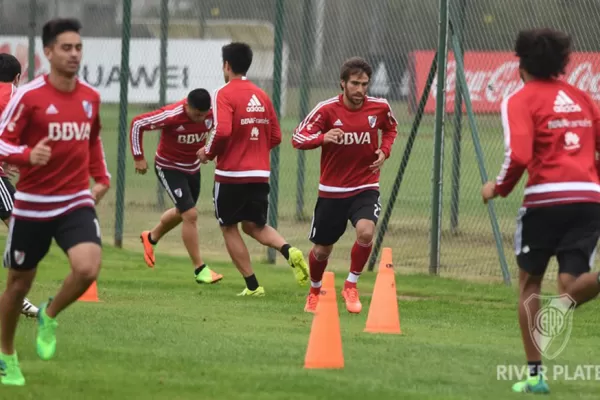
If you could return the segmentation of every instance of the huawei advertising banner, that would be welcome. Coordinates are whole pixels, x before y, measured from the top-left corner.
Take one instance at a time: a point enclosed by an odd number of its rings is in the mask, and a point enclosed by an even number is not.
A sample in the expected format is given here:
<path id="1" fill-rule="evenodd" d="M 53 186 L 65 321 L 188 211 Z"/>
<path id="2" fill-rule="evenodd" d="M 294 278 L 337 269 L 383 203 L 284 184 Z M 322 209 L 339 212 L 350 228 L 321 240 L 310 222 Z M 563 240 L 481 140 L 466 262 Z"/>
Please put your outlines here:
<path id="1" fill-rule="evenodd" d="M 501 104 L 504 98 L 522 86 L 522 82 L 519 76 L 519 67 L 518 60 L 512 52 L 468 52 L 464 56 L 465 73 L 474 113 L 499 113 Z M 565 74 L 560 78 L 588 93 L 596 103 L 600 104 L 600 53 L 573 53 Z M 412 89 L 411 110 L 413 113 L 424 90 L 428 73 L 435 54 L 435 51 L 416 51 L 411 53 L 411 67 L 414 79 Z M 454 112 L 454 103 L 457 86 L 456 63 L 453 53 L 449 52 L 447 65 L 446 98 L 446 111 L 450 113 Z M 437 91 L 437 79 L 435 77 L 430 95 L 426 102 L 425 112 L 430 114 L 435 113 L 435 106 Z M 463 111 L 467 110 L 463 102 Z"/>

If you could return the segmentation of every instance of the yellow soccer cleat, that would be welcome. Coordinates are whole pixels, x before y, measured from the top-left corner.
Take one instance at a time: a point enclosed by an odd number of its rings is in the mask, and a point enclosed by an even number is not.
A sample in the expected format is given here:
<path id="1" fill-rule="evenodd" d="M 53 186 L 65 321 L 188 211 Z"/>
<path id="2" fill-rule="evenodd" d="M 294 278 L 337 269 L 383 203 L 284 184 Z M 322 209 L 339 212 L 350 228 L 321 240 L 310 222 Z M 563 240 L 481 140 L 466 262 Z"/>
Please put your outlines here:
<path id="1" fill-rule="evenodd" d="M 250 296 L 261 297 L 265 296 L 265 291 L 263 287 L 259 286 L 258 288 L 254 290 L 250 290 L 246 288 L 241 292 L 236 296 Z"/>

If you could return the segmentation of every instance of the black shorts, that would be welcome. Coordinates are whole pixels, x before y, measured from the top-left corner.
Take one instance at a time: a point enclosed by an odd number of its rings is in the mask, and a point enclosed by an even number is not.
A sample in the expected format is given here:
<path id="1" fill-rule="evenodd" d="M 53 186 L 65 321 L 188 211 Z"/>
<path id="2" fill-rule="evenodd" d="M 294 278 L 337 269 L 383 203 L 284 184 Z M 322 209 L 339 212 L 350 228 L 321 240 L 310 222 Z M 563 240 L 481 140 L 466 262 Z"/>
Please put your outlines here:
<path id="1" fill-rule="evenodd" d="M 354 228 L 358 221 L 362 219 L 370 220 L 377 224 L 381 209 L 379 190 L 367 190 L 350 197 L 344 198 L 327 198 L 319 197 L 315 207 L 309 235 L 309 240 L 315 244 L 326 246 L 335 244 L 344 233 L 347 227 L 347 222 L 350 220 Z"/>
<path id="2" fill-rule="evenodd" d="M 15 192 L 15 188 L 7 177 L 0 177 L 0 219 L 5 221 L 9 219 L 12 213 Z"/>
<path id="3" fill-rule="evenodd" d="M 53 238 L 65 253 L 71 248 L 78 244 L 91 242 L 102 246 L 100 228 L 95 209 L 91 207 L 81 207 L 54 220 L 46 221 L 38 221 L 24 220 L 11 218 L 4 256 L 4 266 L 11 268 L 22 270 L 34 269 L 45 256 L 49 250 Z"/>
<path id="4" fill-rule="evenodd" d="M 213 200 L 215 212 L 215 216 L 221 226 L 235 225 L 240 222 L 245 221 L 252 222 L 261 227 L 266 225 L 268 212 L 270 187 L 268 183 L 223 183 L 215 182 L 213 190 Z"/>
<path id="5" fill-rule="evenodd" d="M 556 256 L 559 266 L 559 273 L 567 273 L 576 277 L 591 270 L 596 248 L 600 235 L 600 204 L 594 203 L 578 203 L 535 208 L 522 208 L 517 219 L 517 227 L 515 235 L 515 251 L 519 267 L 528 273 L 535 276 L 543 275 L 552 256 Z"/>
<path id="6" fill-rule="evenodd" d="M 182 213 L 190 209 L 195 208 L 200 192 L 200 171 L 192 174 L 188 174 L 181 171 L 166 169 L 161 168 L 155 165 L 155 172 L 161 184 L 168 194 L 174 203 L 178 211 Z"/>

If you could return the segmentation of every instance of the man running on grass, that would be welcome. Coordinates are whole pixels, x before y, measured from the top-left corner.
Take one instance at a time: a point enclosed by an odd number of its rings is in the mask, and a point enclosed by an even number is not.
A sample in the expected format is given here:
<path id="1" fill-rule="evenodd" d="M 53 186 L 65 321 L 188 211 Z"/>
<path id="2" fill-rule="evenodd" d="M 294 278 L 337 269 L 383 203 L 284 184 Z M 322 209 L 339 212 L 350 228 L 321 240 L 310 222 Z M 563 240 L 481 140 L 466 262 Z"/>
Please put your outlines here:
<path id="1" fill-rule="evenodd" d="M 321 148 L 321 172 L 319 186 L 319 195 L 315 208 L 309 236 L 314 245 L 309 255 L 311 286 L 306 302 L 305 311 L 316 312 L 324 272 L 334 246 L 346 230 L 349 220 L 355 229 L 356 239 L 350 253 L 350 270 L 342 292 L 349 313 L 361 313 L 362 307 L 357 288 L 357 282 L 372 250 L 372 242 L 381 208 L 379 186 L 380 169 L 389 157 L 397 134 L 397 124 L 389 104 L 385 99 L 366 96 L 373 68 L 362 58 L 353 57 L 341 66 L 340 79 L 341 94 L 319 103 L 297 127 L 292 139 L 293 148 L 304 150 Z M 379 140 L 380 129 L 383 134 Z"/>
<path id="2" fill-rule="evenodd" d="M 520 73 L 524 86 L 505 99 L 501 106 L 506 148 L 506 158 L 496 181 L 487 183 L 481 188 L 484 203 L 497 196 L 508 197 L 526 170 L 528 175 L 522 207 L 519 212 L 515 237 L 515 250 L 520 272 L 519 322 L 529 369 L 529 378 L 512 386 L 514 392 L 549 393 L 549 388 L 541 372 L 541 353 L 536 344 L 540 337 L 534 337 L 530 330 L 529 314 L 535 317 L 540 309 L 539 295 L 545 272 L 551 257 L 556 256 L 559 265 L 558 276 L 558 289 L 560 293 L 570 295 L 557 304 L 565 311 L 593 299 L 600 291 L 599 272 L 590 273 L 600 233 L 600 184 L 596 154 L 600 149 L 600 112 L 588 94 L 557 78 L 564 73 L 571 54 L 571 38 L 568 34 L 548 29 L 534 29 L 520 32 L 516 41 L 515 50 L 520 62 Z"/>
<path id="3" fill-rule="evenodd" d="M 139 115 L 133 119 L 130 132 L 130 141 L 136 173 L 146 174 L 148 167 L 143 148 L 143 133 L 149 130 L 162 129 L 160 139 L 154 162 L 155 172 L 160 182 L 175 205 L 163 213 L 158 224 L 151 230 L 141 232 L 141 238 L 144 248 L 144 258 L 147 265 L 153 269 L 155 265 L 154 247 L 162 237 L 181 223 L 181 237 L 190 257 L 194 271 L 194 275 L 196 283 L 216 283 L 224 277 L 212 271 L 204 262 L 200 254 L 196 204 L 200 193 L 200 163 L 196 154 L 199 149 L 204 146 L 207 137 L 213 126 L 213 119 L 210 94 L 204 89 L 195 89 L 188 94 L 187 98 L 154 111 Z"/>
<path id="4" fill-rule="evenodd" d="M 198 157 L 203 163 L 216 158 L 214 193 L 214 203 L 215 215 L 221 228 L 227 249 L 234 263 L 246 281 L 246 288 L 238 295 L 245 296 L 261 296 L 265 294 L 264 288 L 260 286 L 252 268 L 249 252 L 238 229 L 239 222 L 244 232 L 263 245 L 276 249 L 283 255 L 294 270 L 296 280 L 302 285 L 308 282 L 308 268 L 301 251 L 289 245 L 281 235 L 272 227 L 267 225 L 267 215 L 269 204 L 270 151 L 281 143 L 280 125 L 271 101 L 265 92 L 245 77 L 252 63 L 253 53 L 250 47 L 244 43 L 230 43 L 222 48 L 223 70 L 226 84 L 215 91 L 213 98 L 213 112 L 215 116 L 215 126 L 214 131 L 206 146 L 199 150 Z"/>

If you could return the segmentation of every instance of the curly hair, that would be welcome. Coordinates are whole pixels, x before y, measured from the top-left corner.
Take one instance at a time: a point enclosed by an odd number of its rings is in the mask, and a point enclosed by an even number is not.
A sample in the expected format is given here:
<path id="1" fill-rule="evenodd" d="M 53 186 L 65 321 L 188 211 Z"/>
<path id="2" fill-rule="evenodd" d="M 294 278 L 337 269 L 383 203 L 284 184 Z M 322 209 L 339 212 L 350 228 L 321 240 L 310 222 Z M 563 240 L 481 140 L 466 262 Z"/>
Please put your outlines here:
<path id="1" fill-rule="evenodd" d="M 539 29 L 526 30 L 519 32 L 515 46 L 515 51 L 520 60 L 520 67 L 535 78 L 542 79 L 547 79 L 556 78 L 565 73 L 565 69 L 570 60 L 572 41 L 570 34 L 547 28 L 541 28 Z"/>

